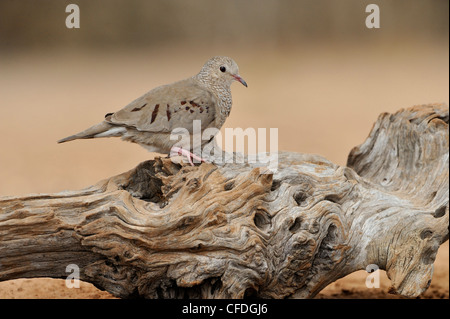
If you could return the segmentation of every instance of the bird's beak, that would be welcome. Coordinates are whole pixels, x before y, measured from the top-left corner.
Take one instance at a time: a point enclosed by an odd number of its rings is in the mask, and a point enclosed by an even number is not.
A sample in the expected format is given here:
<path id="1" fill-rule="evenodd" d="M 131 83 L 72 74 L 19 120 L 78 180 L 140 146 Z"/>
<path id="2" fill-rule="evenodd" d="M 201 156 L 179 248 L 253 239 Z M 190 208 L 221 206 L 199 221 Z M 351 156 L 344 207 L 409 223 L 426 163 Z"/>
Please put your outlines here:
<path id="1" fill-rule="evenodd" d="M 249 87 L 248 86 L 244 79 L 243 79 L 238 75 L 233 75 L 233 76 L 235 79 L 237 81 L 244 85 L 245 87 Z"/>

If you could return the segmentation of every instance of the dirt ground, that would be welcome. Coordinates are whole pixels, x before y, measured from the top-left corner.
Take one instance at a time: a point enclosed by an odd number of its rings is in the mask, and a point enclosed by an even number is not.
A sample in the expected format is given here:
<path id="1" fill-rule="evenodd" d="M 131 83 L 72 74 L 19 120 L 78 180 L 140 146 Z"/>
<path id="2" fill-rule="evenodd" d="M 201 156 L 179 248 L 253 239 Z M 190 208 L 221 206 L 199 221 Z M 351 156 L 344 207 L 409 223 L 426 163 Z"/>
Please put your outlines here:
<path id="1" fill-rule="evenodd" d="M 279 128 L 279 150 L 319 154 L 340 165 L 345 165 L 347 155 L 352 147 L 363 143 L 380 112 L 392 112 L 417 104 L 436 102 L 449 103 L 448 46 L 434 43 L 409 44 L 396 41 L 388 45 L 351 46 L 335 44 L 331 46 L 287 47 L 272 46 L 257 48 L 241 48 L 230 50 L 223 47 L 194 51 L 182 56 L 177 49 L 170 47 L 139 52 L 101 52 L 41 51 L 21 54 L 2 53 L 0 64 L 0 196 L 34 193 L 49 193 L 86 187 L 100 180 L 126 171 L 154 155 L 135 145 L 115 139 L 79 141 L 58 145 L 56 140 L 80 131 L 101 120 L 106 113 L 115 111 L 153 87 L 193 75 L 211 55 L 227 55 L 233 57 L 240 66 L 240 73 L 250 87 L 233 84 L 233 109 L 225 127 Z M 0 283 L 0 298 L 113 298 L 110 294 L 99 290 L 87 283 L 82 283 L 80 288 L 67 289 L 63 280 L 43 279 L 20 279 Z M 388 293 L 389 281 L 383 271 L 380 288 L 367 289 L 365 285 L 366 271 L 359 271 L 335 282 L 322 291 L 316 298 L 399 298 Z M 440 248 L 431 285 L 421 298 L 449 299 L 449 247 L 447 242 Z"/>

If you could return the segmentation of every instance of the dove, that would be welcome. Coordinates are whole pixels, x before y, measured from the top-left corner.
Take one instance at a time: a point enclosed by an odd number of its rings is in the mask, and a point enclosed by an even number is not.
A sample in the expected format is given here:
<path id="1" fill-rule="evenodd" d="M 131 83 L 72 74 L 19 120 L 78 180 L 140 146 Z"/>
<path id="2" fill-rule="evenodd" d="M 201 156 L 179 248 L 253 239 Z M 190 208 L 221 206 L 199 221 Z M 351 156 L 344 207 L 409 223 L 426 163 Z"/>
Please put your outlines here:
<path id="1" fill-rule="evenodd" d="M 200 156 L 192 153 L 192 143 L 183 144 L 177 143 L 177 139 L 171 139 L 171 133 L 176 130 L 182 129 L 193 138 L 194 132 L 194 121 L 199 119 L 201 132 L 209 128 L 220 129 L 229 115 L 232 107 L 231 85 L 235 80 L 247 87 L 247 84 L 239 74 L 239 68 L 235 61 L 229 57 L 217 56 L 208 60 L 203 66 L 198 74 L 183 80 L 154 88 L 116 112 L 106 114 L 103 121 L 81 132 L 59 140 L 58 144 L 74 140 L 111 137 L 119 137 L 123 140 L 136 143 L 150 151 L 165 154 L 176 154 L 186 156 L 190 164 L 193 165 L 192 160 L 204 161 Z M 201 146 L 209 142 L 208 140 L 201 140 Z"/>

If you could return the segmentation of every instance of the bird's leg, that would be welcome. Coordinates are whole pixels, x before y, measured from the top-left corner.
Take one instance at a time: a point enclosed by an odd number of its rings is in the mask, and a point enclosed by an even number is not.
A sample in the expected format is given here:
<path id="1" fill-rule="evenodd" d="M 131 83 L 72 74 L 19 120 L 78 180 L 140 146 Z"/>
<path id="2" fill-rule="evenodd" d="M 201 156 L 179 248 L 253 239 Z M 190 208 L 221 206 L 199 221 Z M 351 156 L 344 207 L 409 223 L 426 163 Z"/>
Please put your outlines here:
<path id="1" fill-rule="evenodd" d="M 193 167 L 194 165 L 192 159 L 194 159 L 201 162 L 205 162 L 206 161 L 202 158 L 198 156 L 187 150 L 185 150 L 179 147 L 173 146 L 170 153 L 170 157 L 174 156 L 175 155 L 179 155 L 186 156 L 189 162 Z"/>

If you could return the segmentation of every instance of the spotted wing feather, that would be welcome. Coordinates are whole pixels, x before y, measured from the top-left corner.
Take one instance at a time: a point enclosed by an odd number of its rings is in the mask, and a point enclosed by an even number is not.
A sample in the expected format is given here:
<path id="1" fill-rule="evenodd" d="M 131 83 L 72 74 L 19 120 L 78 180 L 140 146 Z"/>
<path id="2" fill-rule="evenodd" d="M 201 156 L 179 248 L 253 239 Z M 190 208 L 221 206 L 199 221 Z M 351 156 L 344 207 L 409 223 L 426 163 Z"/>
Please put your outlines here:
<path id="1" fill-rule="evenodd" d="M 204 129 L 213 124 L 215 117 L 215 98 L 211 93 L 198 85 L 190 79 L 188 79 L 153 89 L 141 97 L 132 102 L 119 111 L 106 117 L 106 121 L 112 124 L 132 127 L 140 131 L 169 133 L 176 128 L 186 128 L 191 134 L 193 130 L 193 120 L 201 120 L 201 127 Z"/>

